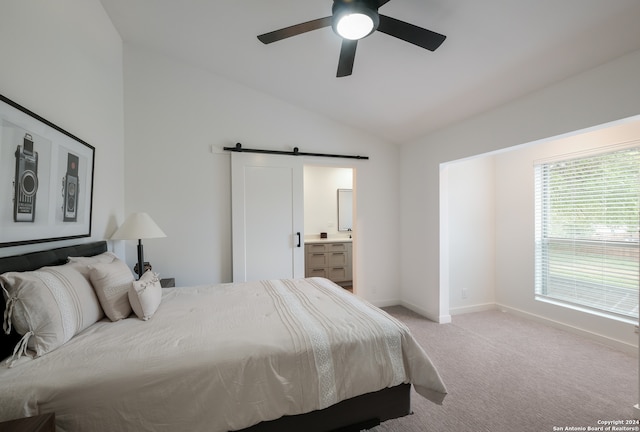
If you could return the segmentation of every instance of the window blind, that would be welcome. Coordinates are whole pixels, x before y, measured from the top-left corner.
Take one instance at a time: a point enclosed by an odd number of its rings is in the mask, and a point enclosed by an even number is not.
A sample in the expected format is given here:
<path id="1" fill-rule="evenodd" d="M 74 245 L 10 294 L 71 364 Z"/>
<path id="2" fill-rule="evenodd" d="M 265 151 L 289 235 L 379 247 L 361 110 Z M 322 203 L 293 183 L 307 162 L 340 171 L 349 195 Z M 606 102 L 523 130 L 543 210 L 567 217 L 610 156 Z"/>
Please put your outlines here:
<path id="1" fill-rule="evenodd" d="M 535 165 L 536 211 L 536 254 L 535 291 L 536 297 L 595 310 L 623 317 L 638 318 L 638 309 L 640 258 L 639 228 L 640 222 L 640 146 L 607 153 L 544 163 Z"/>

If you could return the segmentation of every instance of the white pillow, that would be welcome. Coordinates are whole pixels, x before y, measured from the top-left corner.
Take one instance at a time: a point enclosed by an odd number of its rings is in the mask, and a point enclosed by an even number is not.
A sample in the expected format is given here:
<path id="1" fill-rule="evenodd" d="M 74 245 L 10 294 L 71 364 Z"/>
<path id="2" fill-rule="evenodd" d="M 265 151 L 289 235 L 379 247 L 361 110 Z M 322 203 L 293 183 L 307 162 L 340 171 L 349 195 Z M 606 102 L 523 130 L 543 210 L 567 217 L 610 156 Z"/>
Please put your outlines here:
<path id="1" fill-rule="evenodd" d="M 102 253 L 98 255 L 88 257 L 84 256 L 77 256 L 79 257 L 69 256 L 67 259 L 69 263 L 77 263 L 87 265 L 91 265 L 99 263 L 109 263 L 119 258 L 112 252 L 108 251 Z"/>
<path id="2" fill-rule="evenodd" d="M 22 345 L 26 342 L 26 347 L 34 351 L 36 357 L 43 355 L 62 345 L 78 333 L 102 318 L 104 315 L 93 288 L 86 277 L 82 275 L 74 265 L 67 264 L 59 266 L 45 267 L 35 271 L 23 272 L 8 272 L 0 275 L 0 282 L 8 292 L 7 311 L 11 311 L 5 322 L 7 326 L 12 325 L 21 336 L 31 333 L 23 338 Z M 22 348 L 17 354 L 25 353 Z"/>
<path id="3" fill-rule="evenodd" d="M 128 292 L 129 301 L 134 312 L 139 318 L 146 321 L 151 318 L 158 308 L 161 302 L 162 293 L 162 289 L 158 275 L 149 270 L 145 272 L 139 280 L 133 282 Z"/>
<path id="4" fill-rule="evenodd" d="M 109 263 L 114 261 L 117 257 L 114 253 L 110 252 L 105 252 L 98 255 L 89 257 L 68 257 L 67 260 L 69 264 L 73 265 L 88 279 L 91 266 L 100 263 Z"/>
<path id="5" fill-rule="evenodd" d="M 128 291 L 134 279 L 133 275 L 131 271 L 124 262 L 117 258 L 109 263 L 98 263 L 90 266 L 89 277 L 104 312 L 111 321 L 116 321 L 128 317 L 132 311 L 128 297 Z"/>

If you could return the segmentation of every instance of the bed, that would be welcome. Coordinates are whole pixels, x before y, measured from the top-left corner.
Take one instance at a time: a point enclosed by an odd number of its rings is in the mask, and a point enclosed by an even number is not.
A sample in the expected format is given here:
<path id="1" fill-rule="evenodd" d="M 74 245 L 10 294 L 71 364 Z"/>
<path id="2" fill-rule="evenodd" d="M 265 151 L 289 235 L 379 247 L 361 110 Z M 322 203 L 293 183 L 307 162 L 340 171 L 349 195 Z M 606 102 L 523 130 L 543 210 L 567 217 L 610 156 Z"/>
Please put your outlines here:
<path id="1" fill-rule="evenodd" d="M 172 431 L 179 430 L 225 432 L 316 431 L 357 431 L 375 426 L 380 422 L 410 414 L 410 384 L 423 397 L 440 405 L 447 391 L 434 365 L 403 324 L 324 278 L 309 278 L 171 288 L 162 289 L 160 302 L 148 320 L 136 314 L 114 321 L 94 311 L 84 314 L 99 317 L 93 324 L 85 315 L 74 321 L 78 332 L 47 352 L 32 358 L 33 352 L 40 353 L 38 346 L 25 348 L 34 341 L 15 329 L 21 318 L 15 314 L 23 300 L 5 291 L 0 308 L 11 307 L 14 324 L 9 335 L 2 334 L 0 357 L 9 357 L 0 367 L 0 421 L 54 412 L 58 431 Z M 55 274 L 67 266 L 68 257 L 79 257 L 75 269 L 98 268 L 94 261 L 108 254 L 105 242 L 96 242 L 0 259 L 0 274 L 26 274 L 43 266 Z"/>

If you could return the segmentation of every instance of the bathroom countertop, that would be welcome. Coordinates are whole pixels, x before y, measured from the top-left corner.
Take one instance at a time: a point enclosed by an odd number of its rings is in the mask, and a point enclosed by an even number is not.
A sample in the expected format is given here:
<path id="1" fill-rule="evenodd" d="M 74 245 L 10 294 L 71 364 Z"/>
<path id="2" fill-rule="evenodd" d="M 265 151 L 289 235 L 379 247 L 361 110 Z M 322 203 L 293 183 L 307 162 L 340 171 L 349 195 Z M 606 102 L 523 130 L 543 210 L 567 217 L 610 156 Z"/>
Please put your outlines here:
<path id="1" fill-rule="evenodd" d="M 304 240 L 305 244 L 322 243 L 344 242 L 352 242 L 353 239 L 348 237 L 333 237 L 329 238 L 318 238 L 306 239 Z"/>

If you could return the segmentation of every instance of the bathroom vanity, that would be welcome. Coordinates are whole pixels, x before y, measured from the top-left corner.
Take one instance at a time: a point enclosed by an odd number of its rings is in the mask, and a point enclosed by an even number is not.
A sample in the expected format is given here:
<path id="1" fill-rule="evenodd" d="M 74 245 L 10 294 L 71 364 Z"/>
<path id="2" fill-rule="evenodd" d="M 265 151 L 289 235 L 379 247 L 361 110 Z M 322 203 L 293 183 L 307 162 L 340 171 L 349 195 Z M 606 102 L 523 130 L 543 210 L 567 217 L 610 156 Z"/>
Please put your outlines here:
<path id="1" fill-rule="evenodd" d="M 353 277 L 352 274 L 352 239 L 347 238 L 343 239 L 321 239 L 305 240 L 305 277 L 323 277 L 329 279 L 342 286 L 351 286 Z"/>

